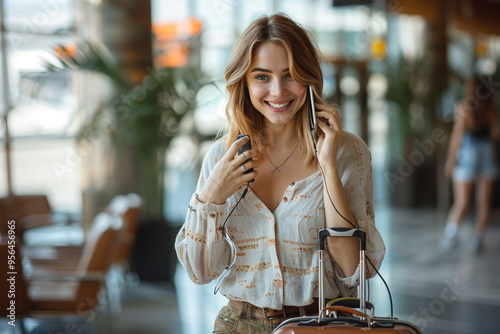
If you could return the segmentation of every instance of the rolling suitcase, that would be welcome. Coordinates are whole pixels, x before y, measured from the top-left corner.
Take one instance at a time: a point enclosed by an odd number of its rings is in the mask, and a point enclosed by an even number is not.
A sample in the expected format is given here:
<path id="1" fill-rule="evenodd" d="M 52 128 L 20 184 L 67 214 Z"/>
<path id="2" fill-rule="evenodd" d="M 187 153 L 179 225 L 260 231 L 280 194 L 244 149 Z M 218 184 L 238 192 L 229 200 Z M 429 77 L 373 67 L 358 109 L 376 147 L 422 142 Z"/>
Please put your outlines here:
<path id="1" fill-rule="evenodd" d="M 319 315 L 293 318 L 287 320 L 280 324 L 273 332 L 273 334 L 281 334 L 348 333 L 369 333 L 373 332 L 379 334 L 387 333 L 394 334 L 422 334 L 419 328 L 412 323 L 404 321 L 391 317 L 378 317 L 374 316 L 373 305 L 366 301 L 366 266 L 365 261 L 366 239 L 366 235 L 364 231 L 357 229 L 345 228 L 321 229 L 318 234 L 319 254 Z M 325 239 L 328 236 L 360 237 L 360 284 L 358 292 L 359 299 L 353 298 L 339 298 L 328 303 L 326 308 L 324 304 L 324 268 L 323 263 Z M 371 315 L 366 314 L 367 309 L 371 309 Z"/>

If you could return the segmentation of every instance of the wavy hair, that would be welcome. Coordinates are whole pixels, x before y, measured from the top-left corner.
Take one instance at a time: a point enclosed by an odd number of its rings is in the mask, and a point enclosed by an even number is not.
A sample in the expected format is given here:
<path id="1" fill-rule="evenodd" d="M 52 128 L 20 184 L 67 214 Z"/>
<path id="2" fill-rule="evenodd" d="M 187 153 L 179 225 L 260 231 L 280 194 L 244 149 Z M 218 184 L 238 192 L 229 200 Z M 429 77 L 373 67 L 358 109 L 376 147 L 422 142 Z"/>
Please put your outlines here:
<path id="1" fill-rule="evenodd" d="M 251 103 L 246 81 L 246 75 L 252 62 L 255 52 L 259 46 L 266 42 L 272 42 L 283 46 L 288 54 L 289 69 L 293 79 L 303 85 L 312 86 L 316 103 L 324 103 L 321 97 L 323 78 L 320 66 L 320 54 L 310 32 L 283 14 L 275 14 L 271 16 L 263 16 L 257 19 L 246 28 L 236 43 L 225 71 L 226 88 L 229 94 L 229 100 L 225 110 L 229 125 L 226 141 L 227 149 L 235 141 L 240 134 L 248 134 L 252 141 L 253 147 L 263 150 L 265 145 L 263 134 L 264 117 Z M 310 139 L 307 112 L 311 99 L 307 99 L 294 118 L 299 141 L 307 153 L 305 163 L 309 164 L 315 161 L 313 145 Z"/>

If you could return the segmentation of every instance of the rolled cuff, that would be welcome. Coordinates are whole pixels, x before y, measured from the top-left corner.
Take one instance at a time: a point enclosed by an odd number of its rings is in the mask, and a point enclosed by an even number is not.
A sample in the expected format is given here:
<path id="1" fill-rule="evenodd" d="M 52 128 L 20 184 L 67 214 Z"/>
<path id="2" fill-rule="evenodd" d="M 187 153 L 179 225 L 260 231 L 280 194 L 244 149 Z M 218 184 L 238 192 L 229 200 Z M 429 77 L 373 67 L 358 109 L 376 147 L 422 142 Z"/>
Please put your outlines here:
<path id="1" fill-rule="evenodd" d="M 359 263 L 354 274 L 348 277 L 343 277 L 345 276 L 343 272 L 338 265 L 334 264 L 334 266 L 335 274 L 341 284 L 349 288 L 354 287 L 359 285 L 360 281 L 360 266 Z"/>
<path id="2" fill-rule="evenodd" d="M 206 222 L 206 235 L 208 239 L 211 239 L 210 236 L 214 235 L 213 241 L 218 241 L 223 239 L 222 231 L 222 227 L 224 219 L 224 214 L 227 208 L 227 202 L 221 205 L 214 204 L 209 202 L 208 203 L 204 203 L 199 200 L 196 192 L 192 197 L 189 206 L 189 214 L 193 214 L 196 222 Z"/>

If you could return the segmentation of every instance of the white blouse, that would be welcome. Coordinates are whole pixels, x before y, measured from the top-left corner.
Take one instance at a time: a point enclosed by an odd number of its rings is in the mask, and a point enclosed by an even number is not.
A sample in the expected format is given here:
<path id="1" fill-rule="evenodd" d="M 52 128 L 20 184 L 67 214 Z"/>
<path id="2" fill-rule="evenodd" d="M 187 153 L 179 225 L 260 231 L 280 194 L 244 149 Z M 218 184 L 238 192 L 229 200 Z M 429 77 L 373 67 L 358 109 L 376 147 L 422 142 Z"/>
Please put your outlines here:
<path id="1" fill-rule="evenodd" d="M 257 306 L 279 309 L 284 305 L 302 306 L 312 303 L 313 297 L 318 297 L 318 230 L 325 228 L 325 213 L 322 176 L 319 171 L 304 179 L 291 183 L 287 188 L 280 203 L 272 213 L 250 188 L 246 196 L 240 203 L 227 222 L 227 229 L 238 250 L 235 265 L 220 287 L 221 293 L 230 299 L 245 301 Z M 230 263 L 230 248 L 219 229 L 246 187 L 242 187 L 222 205 L 200 202 L 195 193 L 191 200 L 184 225 L 177 236 L 175 244 L 178 257 L 190 278 L 197 284 L 205 284 L 218 277 Z M 373 184 L 370 151 L 362 139 L 345 130 L 339 146 L 337 158 L 338 170 L 353 216 L 360 229 L 367 233 L 367 255 L 373 264 L 379 269 L 385 253 L 384 243 L 374 224 L 373 199 Z M 353 276 L 345 277 L 338 266 L 325 254 L 325 297 L 330 299 L 340 296 L 354 295 L 353 287 L 359 283 L 359 266 Z M 201 191 L 215 164 L 225 155 L 225 141 L 218 141 L 212 146 L 204 160 L 196 192 Z M 367 263 L 367 277 L 373 276 L 371 265 Z M 334 237 L 327 242 L 334 242 Z"/>

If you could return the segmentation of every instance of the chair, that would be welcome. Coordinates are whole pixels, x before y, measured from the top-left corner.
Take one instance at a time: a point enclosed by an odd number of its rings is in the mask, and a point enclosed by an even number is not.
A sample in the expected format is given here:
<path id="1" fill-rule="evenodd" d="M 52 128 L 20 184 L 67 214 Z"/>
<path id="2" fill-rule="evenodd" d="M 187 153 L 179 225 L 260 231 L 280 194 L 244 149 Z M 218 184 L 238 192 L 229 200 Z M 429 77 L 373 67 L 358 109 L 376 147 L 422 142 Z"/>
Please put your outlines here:
<path id="1" fill-rule="evenodd" d="M 140 197 L 136 194 L 131 193 L 125 196 L 121 195 L 115 196 L 106 209 L 109 213 L 123 217 L 123 224 L 118 250 L 115 257 L 112 262 L 118 264 L 128 267 L 127 263 L 132 248 L 134 244 L 135 238 L 137 232 L 140 209 L 141 201 Z M 35 261 L 47 261 L 68 262 L 76 263 L 80 258 L 83 248 L 83 244 L 77 244 L 75 245 L 57 245 L 53 246 L 49 245 L 25 245 L 23 255 Z M 95 220 L 89 228 L 89 234 L 85 239 L 89 238 L 94 228 Z"/>
<path id="2" fill-rule="evenodd" d="M 133 247 L 137 231 L 141 200 L 139 196 L 135 194 L 129 194 L 125 196 L 121 195 L 115 197 L 106 208 L 106 212 L 118 216 L 122 217 L 123 223 L 116 253 L 111 262 L 112 265 L 106 278 L 106 284 L 108 293 L 107 297 L 110 302 L 110 311 L 115 315 L 119 315 L 121 312 L 122 294 L 127 295 L 127 288 L 130 284 L 135 282 L 135 277 L 130 274 L 129 265 L 128 261 Z M 44 270 L 75 270 L 82 254 L 83 245 L 77 245 L 73 246 L 30 246 L 24 247 L 23 255 L 31 260 L 33 273 L 36 275 L 43 274 Z M 92 238 L 92 232 L 95 228 L 95 219 L 90 228 L 89 233 L 86 239 Z"/>
<path id="3" fill-rule="evenodd" d="M 137 194 L 131 193 L 125 196 L 118 197 L 109 204 L 108 211 L 123 216 L 124 224 L 119 246 L 117 253 L 112 263 L 118 264 L 128 271 L 129 267 L 128 263 L 137 233 L 140 213 L 141 199 Z"/>
<path id="4" fill-rule="evenodd" d="M 14 239 L 9 239 L 8 235 L 0 235 L 0 257 L 3 261 L 0 261 L 0 289 L 3 295 L 0 299 L 0 317 L 5 318 L 13 325 L 18 325 L 21 321 L 19 319 L 29 313 L 31 306 L 27 293 L 27 284 L 23 275 L 23 270 L 18 249 L 18 240 Z M 7 260 L 9 256 L 13 257 L 14 262 L 11 267 Z M 16 253 L 13 255 L 8 252 L 13 250 Z M 15 284 L 11 287 L 11 282 Z M 14 302 L 14 308 L 11 306 Z M 15 244 L 11 244 L 13 240 Z"/>
<path id="5" fill-rule="evenodd" d="M 132 193 L 124 196 L 116 196 L 110 203 L 107 208 L 108 211 L 123 217 L 124 223 L 118 248 L 116 255 L 113 260 L 112 267 L 107 282 L 109 289 L 108 297 L 110 302 L 110 309 L 113 314 L 117 316 L 121 314 L 122 306 L 122 299 L 128 295 L 128 288 L 131 284 L 135 284 L 138 280 L 137 275 L 130 273 L 130 266 L 129 261 L 132 250 L 134 246 L 137 233 L 140 213 L 141 199 L 137 194 Z"/>
<path id="6" fill-rule="evenodd" d="M 99 310 L 108 304 L 101 299 L 107 295 L 100 293 L 104 287 L 106 274 L 116 253 L 123 222 L 121 217 L 105 212 L 101 212 L 95 218 L 93 223 L 94 227 L 89 233 L 80 258 L 74 270 L 64 266 L 48 266 L 32 267 L 30 275 L 26 276 L 26 281 L 29 311 L 23 314 L 21 319 L 26 318 L 40 318 L 44 319 L 51 318 L 59 319 L 66 318 L 78 318 L 90 321 L 96 316 L 100 315 Z M 18 273 L 18 278 L 16 282 L 21 282 L 24 277 Z M 22 269 L 19 261 L 18 270 Z M 2 252 L 5 247 L 2 242 Z M 7 271 L 2 268 L 2 274 Z"/>
<path id="7" fill-rule="evenodd" d="M 17 236 L 21 238 L 25 231 L 35 228 L 54 224 L 51 218 L 51 208 L 48 199 L 45 195 L 13 195 L 0 199 L 0 216 L 2 219 L 0 226 L 0 232 L 5 235 L 6 229 L 6 220 L 15 220 L 16 224 Z"/>

